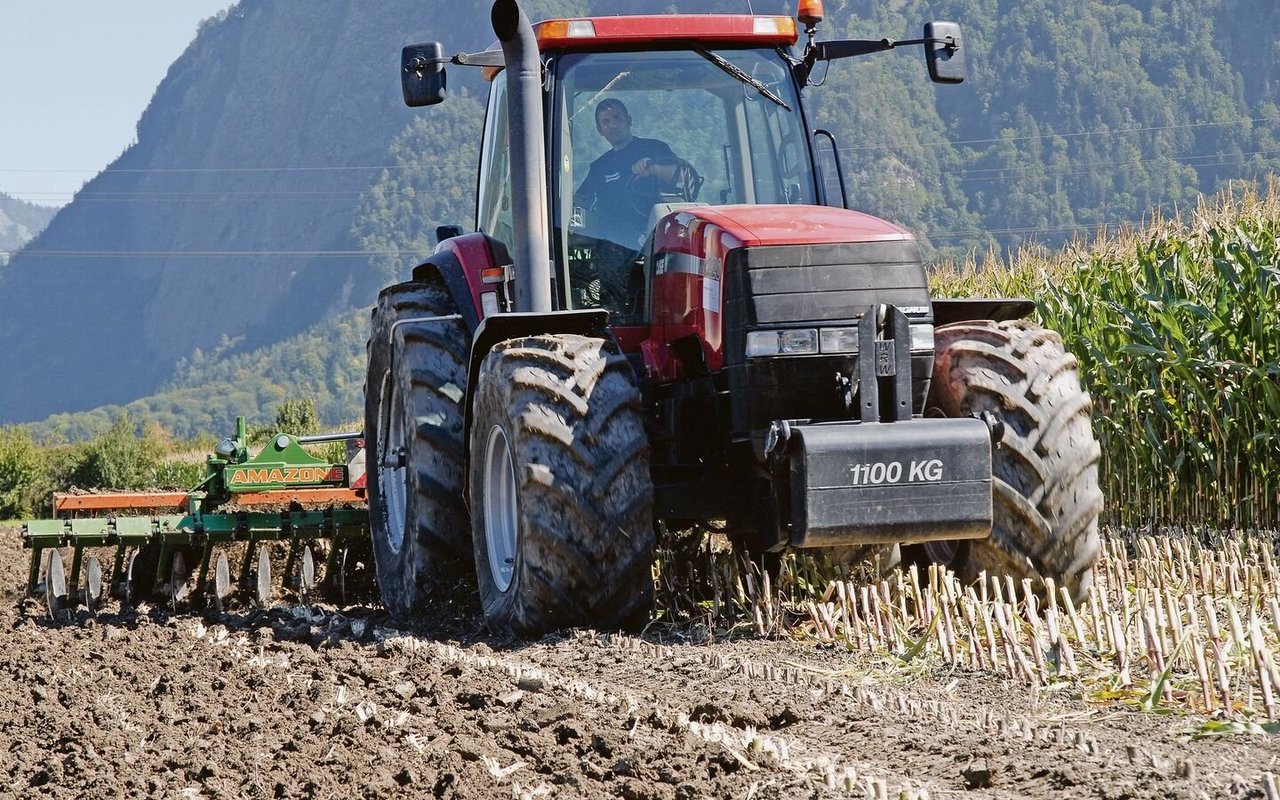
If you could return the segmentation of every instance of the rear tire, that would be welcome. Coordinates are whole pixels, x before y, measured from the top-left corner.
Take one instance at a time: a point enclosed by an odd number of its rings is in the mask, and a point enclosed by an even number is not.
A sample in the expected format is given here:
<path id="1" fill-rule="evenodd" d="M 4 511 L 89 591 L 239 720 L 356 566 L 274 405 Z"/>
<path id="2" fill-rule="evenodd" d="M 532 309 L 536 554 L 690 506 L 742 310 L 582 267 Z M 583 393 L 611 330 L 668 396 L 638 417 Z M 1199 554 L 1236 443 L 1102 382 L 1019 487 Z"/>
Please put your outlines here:
<path id="1" fill-rule="evenodd" d="M 1039 592 L 1042 578 L 1052 578 L 1059 587 L 1067 587 L 1076 602 L 1087 596 L 1100 547 L 1098 520 L 1104 500 L 1098 485 L 1098 464 L 1101 452 L 1090 425 L 1091 400 L 1080 384 L 1075 357 L 1065 351 L 1058 335 L 1035 324 L 1018 320 L 1005 322 L 975 321 L 942 326 L 935 330 L 935 362 L 928 405 L 939 409 L 949 418 L 989 412 L 1005 426 L 1002 440 L 993 448 L 993 530 L 989 539 L 960 542 L 953 548 L 935 546 L 927 549 L 932 560 L 951 560 L 950 567 L 967 583 L 982 573 L 1032 579 Z"/>
<path id="2" fill-rule="evenodd" d="M 455 301 L 439 283 L 409 282 L 383 289 L 373 314 L 365 391 L 365 439 L 370 461 L 366 475 L 372 545 L 378 586 L 384 605 L 393 616 L 406 616 L 421 608 L 435 584 L 445 574 L 444 564 L 466 557 L 469 522 L 463 499 L 463 413 L 470 343 L 461 320 L 406 322 L 413 319 L 442 317 L 458 313 Z"/>
<path id="3" fill-rule="evenodd" d="M 470 442 L 470 490 L 476 570 L 486 622 L 492 631 L 531 638 L 564 627 L 635 628 L 647 621 L 653 601 L 652 567 L 656 543 L 652 516 L 653 490 L 648 469 L 648 442 L 643 428 L 639 399 L 628 361 L 611 342 L 574 335 L 545 335 L 501 342 L 486 356 L 476 388 Z"/>

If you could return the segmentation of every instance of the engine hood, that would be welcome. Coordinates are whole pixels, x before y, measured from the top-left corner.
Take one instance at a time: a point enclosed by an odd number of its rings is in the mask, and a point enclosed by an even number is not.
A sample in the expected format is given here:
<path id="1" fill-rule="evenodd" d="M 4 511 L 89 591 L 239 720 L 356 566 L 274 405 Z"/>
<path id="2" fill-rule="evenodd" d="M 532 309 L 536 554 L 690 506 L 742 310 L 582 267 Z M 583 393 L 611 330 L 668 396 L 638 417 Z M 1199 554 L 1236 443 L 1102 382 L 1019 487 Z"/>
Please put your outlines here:
<path id="1" fill-rule="evenodd" d="M 839 208 L 805 205 L 728 205 L 724 206 L 703 206 L 683 209 L 665 218 L 658 231 L 659 247 L 665 239 L 710 224 L 737 240 L 741 246 L 753 247 L 779 245 L 853 243 L 866 242 L 910 241 L 914 238 L 911 233 L 889 222 L 861 212 Z M 666 245 L 676 245 L 675 241 L 666 241 Z"/>

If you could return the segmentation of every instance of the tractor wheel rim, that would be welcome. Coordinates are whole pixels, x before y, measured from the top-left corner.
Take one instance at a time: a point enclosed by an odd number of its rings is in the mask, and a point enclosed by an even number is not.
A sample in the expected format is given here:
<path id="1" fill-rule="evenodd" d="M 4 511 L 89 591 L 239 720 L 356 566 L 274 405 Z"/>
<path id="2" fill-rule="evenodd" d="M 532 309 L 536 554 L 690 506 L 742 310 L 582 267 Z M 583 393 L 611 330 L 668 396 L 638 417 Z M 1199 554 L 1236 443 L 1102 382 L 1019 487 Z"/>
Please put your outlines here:
<path id="1" fill-rule="evenodd" d="M 404 412 L 398 397 L 391 396 L 390 414 L 380 418 L 389 419 L 378 469 L 383 510 L 385 539 L 392 552 L 398 555 L 403 547 L 405 535 L 407 496 L 407 457 L 402 460 L 399 454 L 404 451 Z"/>
<path id="2" fill-rule="evenodd" d="M 495 425 L 491 430 L 486 444 L 483 471 L 483 514 L 486 546 L 491 577 L 498 591 L 507 592 L 513 580 L 518 530 L 518 503 L 513 461 L 507 437 L 501 427 Z"/>

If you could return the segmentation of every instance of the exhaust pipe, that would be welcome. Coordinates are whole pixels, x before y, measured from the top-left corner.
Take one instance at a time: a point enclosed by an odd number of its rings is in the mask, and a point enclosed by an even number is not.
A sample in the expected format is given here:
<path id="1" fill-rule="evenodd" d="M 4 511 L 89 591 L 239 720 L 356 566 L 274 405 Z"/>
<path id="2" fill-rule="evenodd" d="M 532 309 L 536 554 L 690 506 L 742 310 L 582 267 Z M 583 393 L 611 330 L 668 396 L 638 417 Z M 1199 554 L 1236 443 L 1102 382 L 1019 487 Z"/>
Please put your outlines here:
<path id="1" fill-rule="evenodd" d="M 491 11 L 492 27 L 503 49 L 507 78 L 510 164 L 512 187 L 513 238 L 511 250 L 515 263 L 515 310 L 523 312 L 551 312 L 552 304 L 545 154 L 541 63 L 536 39 L 529 20 L 515 0 L 496 0 Z"/>

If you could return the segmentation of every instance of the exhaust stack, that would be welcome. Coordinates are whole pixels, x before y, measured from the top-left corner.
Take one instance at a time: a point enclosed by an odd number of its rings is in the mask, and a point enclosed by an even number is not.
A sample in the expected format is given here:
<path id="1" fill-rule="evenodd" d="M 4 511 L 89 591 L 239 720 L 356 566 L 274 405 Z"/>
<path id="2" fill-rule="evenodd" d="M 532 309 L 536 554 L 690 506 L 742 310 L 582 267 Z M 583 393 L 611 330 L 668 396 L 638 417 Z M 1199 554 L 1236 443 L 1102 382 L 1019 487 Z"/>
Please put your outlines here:
<path id="1" fill-rule="evenodd" d="M 552 304 L 547 198 L 541 64 L 536 38 L 529 20 L 515 0 L 496 0 L 491 11 L 492 26 L 503 50 L 507 74 L 510 164 L 512 185 L 513 240 L 511 249 L 515 266 L 515 310 L 522 312 L 551 312 Z"/>

